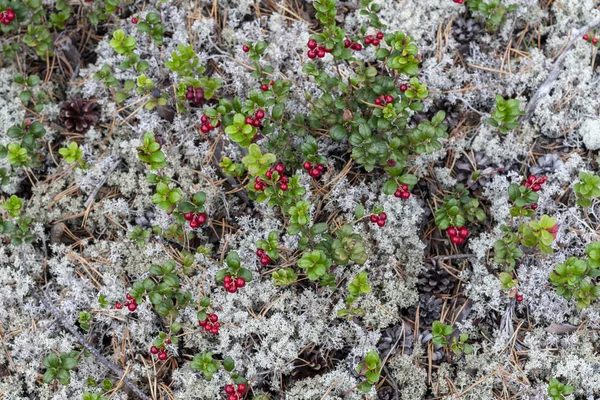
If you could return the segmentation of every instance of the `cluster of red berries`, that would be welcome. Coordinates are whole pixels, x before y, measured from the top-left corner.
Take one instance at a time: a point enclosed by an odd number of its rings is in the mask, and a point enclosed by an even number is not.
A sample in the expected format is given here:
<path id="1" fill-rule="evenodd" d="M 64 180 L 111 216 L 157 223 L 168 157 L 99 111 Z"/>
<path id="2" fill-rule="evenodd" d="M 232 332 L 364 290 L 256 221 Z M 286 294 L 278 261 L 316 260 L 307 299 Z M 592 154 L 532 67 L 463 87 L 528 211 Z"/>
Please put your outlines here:
<path id="1" fill-rule="evenodd" d="M 303 169 L 307 171 L 308 171 L 310 176 L 316 179 L 320 177 L 322 174 L 325 168 L 323 164 L 316 164 L 314 165 L 308 161 L 307 161 L 303 163 Z"/>
<path id="2" fill-rule="evenodd" d="M 388 94 L 389 95 L 381 95 L 377 98 L 375 100 L 375 104 L 379 106 L 384 106 L 393 102 L 394 100 L 393 96 Z"/>
<path id="3" fill-rule="evenodd" d="M 213 313 L 214 314 L 207 313 L 207 318 L 203 321 L 198 321 L 198 325 L 204 328 L 205 331 L 210 332 L 215 335 L 219 333 L 220 324 L 218 321 L 218 317 L 217 315 Z"/>
<path id="4" fill-rule="evenodd" d="M 463 4 L 464 2 L 464 0 L 453 0 L 453 2 L 459 4 Z"/>
<path id="5" fill-rule="evenodd" d="M 467 227 L 462 226 L 464 227 L 449 227 L 446 231 L 449 236 L 450 236 L 452 243 L 457 244 L 459 245 L 464 243 L 466 238 L 468 238 L 470 233 Z"/>
<path id="6" fill-rule="evenodd" d="M 593 45 L 597 45 L 599 40 L 595 37 L 593 38 L 589 38 L 591 37 L 587 34 L 584 34 L 582 38 L 584 40 L 593 44 Z"/>
<path id="7" fill-rule="evenodd" d="M 251 125 L 257 128 L 261 126 L 261 120 L 264 119 L 265 115 L 264 111 L 260 109 L 255 112 L 253 116 L 249 117 L 246 117 L 245 122 L 246 124 Z"/>
<path id="8" fill-rule="evenodd" d="M 352 42 L 351 40 L 345 38 L 344 43 L 345 48 L 350 48 L 354 50 L 358 51 L 362 50 L 362 46 L 360 43 L 356 42 Z"/>
<path id="9" fill-rule="evenodd" d="M 536 177 L 535 175 L 530 175 L 527 180 L 524 184 L 524 186 L 531 189 L 532 191 L 537 192 L 542 189 L 542 185 L 548 180 L 547 176 Z"/>
<path id="10" fill-rule="evenodd" d="M 379 227 L 384 227 L 387 219 L 387 214 L 384 212 L 379 213 L 381 214 L 373 214 L 370 216 L 370 220 L 372 223 L 376 223 Z"/>
<path id="11" fill-rule="evenodd" d="M 283 174 L 285 170 L 284 164 L 280 163 L 270 168 L 265 174 L 268 179 L 271 179 L 274 172 L 278 172 L 279 176 L 278 181 L 280 190 L 287 191 L 289 187 L 288 185 L 289 181 L 289 177 Z M 268 185 L 265 181 L 258 177 L 256 177 L 255 180 L 254 189 L 258 191 L 264 191 Z"/>
<path id="12" fill-rule="evenodd" d="M 243 393 L 246 391 L 247 387 L 245 384 L 241 383 L 237 385 L 237 392 L 235 386 L 231 384 L 226 385 L 224 388 L 225 393 L 228 395 L 227 400 L 237 400 L 243 397 Z"/>
<path id="13" fill-rule="evenodd" d="M 8 8 L 8 9 L 2 12 L 0 12 L 0 23 L 4 24 L 5 25 L 9 25 L 15 17 L 16 15 L 13 9 Z"/>
<path id="14" fill-rule="evenodd" d="M 380 40 L 384 39 L 384 35 L 382 32 L 378 32 L 375 36 L 371 35 L 367 35 L 364 39 L 365 46 L 368 45 L 373 44 L 371 45 L 377 46 L 380 44 Z"/>
<path id="15" fill-rule="evenodd" d="M 166 360 L 168 356 L 164 348 L 160 348 L 160 349 L 153 345 L 150 349 L 150 353 L 156 355 L 157 355 L 158 359 L 162 361 Z M 167 339 L 163 342 L 166 344 L 171 344 L 171 339 Z"/>
<path id="16" fill-rule="evenodd" d="M 270 257 L 267 255 L 265 250 L 261 249 L 257 249 L 256 254 L 258 258 L 259 256 L 259 261 L 261 264 L 262 265 L 267 265 L 271 264 L 272 261 Z"/>
<path id="17" fill-rule="evenodd" d="M 411 195 L 408 189 L 408 185 L 406 184 L 402 184 L 401 186 L 397 188 L 394 194 L 395 197 L 405 199 L 403 200 L 407 200 L 410 196 Z"/>
<path id="18" fill-rule="evenodd" d="M 325 57 L 326 54 L 332 52 L 332 49 L 329 49 L 323 46 L 318 46 L 318 42 L 314 39 L 310 39 L 307 43 L 307 47 L 309 48 L 307 54 L 309 58 L 313 59 L 317 57 L 321 58 Z"/>
<path id="19" fill-rule="evenodd" d="M 206 115 L 202 115 L 200 119 L 201 123 L 202 123 L 200 129 L 202 133 L 207 133 L 212 130 L 218 128 L 220 125 L 220 121 L 217 121 L 216 125 L 213 126 L 209 119 Z"/>
<path id="20" fill-rule="evenodd" d="M 204 90 L 201 88 L 195 88 L 192 86 L 188 86 L 190 87 L 187 87 L 186 99 L 190 101 L 195 105 L 199 105 L 200 103 L 204 98 Z"/>
<path id="21" fill-rule="evenodd" d="M 225 276 L 223 281 L 224 285 L 224 287 L 227 291 L 231 293 L 235 293 L 236 292 L 238 288 L 240 288 L 244 287 L 246 283 L 245 279 L 240 277 L 236 278 L 234 278 L 230 276 Z"/>
<path id="22" fill-rule="evenodd" d="M 132 297 L 128 292 L 126 295 L 127 301 L 125 301 L 122 305 L 119 301 L 115 304 L 115 308 L 120 310 L 123 306 L 127 307 L 130 312 L 134 312 L 137 308 L 137 304 L 136 299 Z"/>
<path id="23" fill-rule="evenodd" d="M 189 226 L 193 229 L 195 229 L 206 223 L 207 219 L 207 214 L 205 213 L 196 214 L 192 212 L 188 212 L 190 213 L 184 213 L 184 219 L 189 222 Z"/>

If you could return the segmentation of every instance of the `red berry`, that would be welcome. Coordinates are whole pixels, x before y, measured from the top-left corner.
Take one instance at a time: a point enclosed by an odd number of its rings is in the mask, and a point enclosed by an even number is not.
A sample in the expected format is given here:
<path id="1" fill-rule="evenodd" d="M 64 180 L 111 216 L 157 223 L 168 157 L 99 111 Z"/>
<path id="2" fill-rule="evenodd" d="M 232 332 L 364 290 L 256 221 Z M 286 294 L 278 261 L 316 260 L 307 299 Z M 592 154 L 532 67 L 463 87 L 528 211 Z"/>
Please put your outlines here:
<path id="1" fill-rule="evenodd" d="M 379 219 L 377 215 L 373 214 L 370 217 L 370 221 L 374 223 L 376 223 Z"/>
<path id="2" fill-rule="evenodd" d="M 523 301 L 523 296 L 521 294 L 517 294 L 519 295 L 516 295 L 516 301 L 520 303 L 521 302 Z"/>
<path id="3" fill-rule="evenodd" d="M 598 43 L 598 39 L 597 38 L 593 38 L 592 40 L 592 44 L 596 45 Z"/>
<path id="4" fill-rule="evenodd" d="M 270 80 L 269 85 L 272 85 L 270 86 L 274 85 L 275 81 L 274 80 Z"/>
<path id="5" fill-rule="evenodd" d="M 197 218 L 198 223 L 202 225 L 206 223 L 207 219 L 207 215 L 206 213 L 202 213 L 198 215 Z"/>
<path id="6" fill-rule="evenodd" d="M 190 221 L 194 218 L 194 213 L 192 212 L 187 212 L 189 213 L 184 213 L 183 215 L 185 220 Z"/>
<path id="7" fill-rule="evenodd" d="M 137 24 L 138 23 L 138 19 L 135 17 L 134 16 L 131 20 L 131 21 L 133 24 Z"/>
<path id="8" fill-rule="evenodd" d="M 312 168 L 309 173 L 310 176 L 314 178 L 317 178 L 321 175 L 321 171 L 317 168 Z"/>
<path id="9" fill-rule="evenodd" d="M 216 328 L 220 328 L 221 324 L 218 322 L 216 322 L 212 325 Z"/>
<path id="10" fill-rule="evenodd" d="M 357 43 L 353 43 L 351 46 L 352 49 L 358 51 L 362 50 L 362 46 L 361 44 L 356 42 Z"/>
<path id="11" fill-rule="evenodd" d="M 396 165 L 396 161 L 392 159 L 388 159 L 386 163 L 387 166 L 391 168 L 395 166 Z"/>
<path id="12" fill-rule="evenodd" d="M 378 217 L 379 219 L 380 220 L 384 220 L 384 222 L 387 218 L 387 214 L 385 212 L 381 212 Z"/>
<path id="13" fill-rule="evenodd" d="M 230 276 L 225 276 L 223 280 L 224 284 L 230 284 L 232 281 L 232 277 Z"/>
<path id="14" fill-rule="evenodd" d="M 393 98 L 391 95 L 386 95 L 385 98 L 386 103 L 392 103 L 394 99 Z"/>
<path id="15" fill-rule="evenodd" d="M 380 104 L 381 106 L 381 100 L 379 97 L 375 99 L 374 103 L 379 106 Z"/>
<path id="16" fill-rule="evenodd" d="M 262 91 L 267 91 L 269 88 L 267 84 L 262 84 L 260 88 L 261 88 Z"/>
<path id="17" fill-rule="evenodd" d="M 215 314 L 211 314 L 210 317 L 211 322 L 213 322 L 213 323 L 218 321 L 218 316 Z"/>
<path id="18" fill-rule="evenodd" d="M 386 221 L 382 219 L 378 219 L 377 222 L 376 222 L 379 227 L 383 227 L 385 225 Z"/>
<path id="19" fill-rule="evenodd" d="M 460 237 L 465 239 L 468 238 L 469 234 L 469 232 L 468 228 L 465 227 L 461 227 L 458 232 L 458 233 L 460 236 Z"/>
<path id="20" fill-rule="evenodd" d="M 246 117 L 245 122 L 247 124 L 252 125 L 254 121 L 255 120 L 251 117 Z"/>
<path id="21" fill-rule="evenodd" d="M 527 180 L 527 182 L 531 184 L 535 182 L 536 178 L 536 176 L 534 175 L 530 175 Z"/>
<path id="22" fill-rule="evenodd" d="M 259 261 L 262 265 L 269 265 L 271 262 L 271 260 L 269 256 L 267 255 L 265 255 L 261 257 Z"/>
<path id="23" fill-rule="evenodd" d="M 309 170 L 311 169 L 312 165 L 310 162 L 307 161 L 303 163 L 303 169 L 308 171 Z"/>
<path id="24" fill-rule="evenodd" d="M 198 219 L 199 218 L 194 218 L 189 224 L 190 228 L 195 229 L 199 228 L 201 224 L 200 223 Z"/>
<path id="25" fill-rule="evenodd" d="M 325 167 L 324 166 L 323 164 L 318 164 L 318 166 L 316 168 L 321 172 L 323 171 Z"/>
<path id="26" fill-rule="evenodd" d="M 315 50 L 313 49 L 317 48 L 317 41 L 314 39 L 310 39 L 307 43 L 307 47 L 312 50 Z"/>
<path id="27" fill-rule="evenodd" d="M 408 185 L 406 184 L 402 184 L 400 188 L 401 188 L 402 191 L 408 191 Z"/>
<path id="28" fill-rule="evenodd" d="M 121 308 L 122 310 L 122 304 L 119 302 L 118 301 L 115 305 L 115 308 L 120 310 Z"/>
<path id="29" fill-rule="evenodd" d="M 158 359 L 162 361 L 163 361 L 167 359 L 167 353 L 163 351 L 162 351 L 158 353 Z"/>
<path id="30" fill-rule="evenodd" d="M 257 110 L 255 114 L 255 118 L 259 119 L 259 120 L 264 118 L 265 114 L 263 110 Z"/>
<path id="31" fill-rule="evenodd" d="M 208 117 L 206 115 L 202 115 L 200 119 L 202 123 L 207 123 L 208 121 Z"/>
<path id="32" fill-rule="evenodd" d="M 224 390 L 226 394 L 233 394 L 235 393 L 235 389 L 233 385 L 229 384 L 225 386 Z"/>
<path id="33" fill-rule="evenodd" d="M 365 45 L 371 44 L 373 40 L 373 36 L 371 35 L 369 35 L 365 37 L 364 40 Z"/>
<path id="34" fill-rule="evenodd" d="M 349 39 L 345 39 L 344 42 L 344 44 L 345 48 L 349 48 L 352 44 L 352 43 Z"/>
<path id="35" fill-rule="evenodd" d="M 261 124 L 260 120 L 256 119 L 253 122 L 253 126 L 258 128 L 258 126 L 259 128 Z"/>
<path id="36" fill-rule="evenodd" d="M 123 305 L 127 307 L 130 303 L 129 301 L 125 301 L 123 304 L 125 304 Z"/>
<path id="37" fill-rule="evenodd" d="M 132 300 L 134 298 L 128 293 L 127 292 L 126 297 L 128 300 Z"/>
<path id="38" fill-rule="evenodd" d="M 244 279 L 245 278 L 237 278 L 235 281 L 235 285 L 240 288 L 245 286 L 246 282 Z M 214 320 L 213 322 L 215 322 Z"/>
<path id="39" fill-rule="evenodd" d="M 584 34 L 582 38 L 583 38 L 583 40 L 587 41 L 589 40 L 589 36 L 588 34 Z"/>
<path id="40" fill-rule="evenodd" d="M 317 55 L 319 58 L 323 58 L 325 56 L 326 52 L 322 49 L 318 49 L 317 51 Z"/>
<path id="41" fill-rule="evenodd" d="M 134 312 L 137 308 L 137 304 L 133 302 L 131 303 L 127 306 L 129 311 L 132 312 Z"/>
<path id="42" fill-rule="evenodd" d="M 250 49 L 247 45 L 243 45 L 242 48 L 243 51 L 247 53 L 247 51 L 248 53 Z"/>
<path id="43" fill-rule="evenodd" d="M 156 346 L 152 346 L 150 349 L 150 351 L 152 354 L 156 354 L 160 351 L 159 350 Z"/>
<path id="44" fill-rule="evenodd" d="M 247 388 L 245 384 L 241 383 L 239 385 L 238 383 L 237 389 L 238 393 L 241 393 L 245 392 Z"/>
<path id="45" fill-rule="evenodd" d="M 279 186 L 280 190 L 285 191 L 289 190 L 288 189 L 288 187 L 287 183 L 283 183 L 282 181 Z"/>
<path id="46" fill-rule="evenodd" d="M 547 180 L 548 178 L 547 176 L 544 176 L 540 177 L 538 181 L 540 184 L 544 184 Z"/>
<path id="47" fill-rule="evenodd" d="M 452 227 L 449 227 L 446 231 L 447 234 L 452 237 L 457 236 L 458 233 L 456 228 Z"/>
<path id="48" fill-rule="evenodd" d="M 227 400 L 238 400 L 238 397 L 234 394 L 232 394 L 228 396 Z"/>
<path id="49" fill-rule="evenodd" d="M 405 200 L 407 200 L 410 196 L 411 195 L 410 192 L 402 192 L 401 194 L 401 198 Z"/>
<path id="50" fill-rule="evenodd" d="M 380 42 L 379 39 L 373 39 L 372 44 L 375 46 L 379 46 Z"/>
<path id="51" fill-rule="evenodd" d="M 311 59 L 313 59 L 317 57 L 317 51 L 315 50 L 309 50 L 307 53 L 308 57 Z"/>
<path id="52" fill-rule="evenodd" d="M 217 334 L 219 333 L 219 329 L 215 327 L 214 327 L 211 329 L 211 333 L 216 335 Z"/>
<path id="53" fill-rule="evenodd" d="M 272 170 L 268 170 L 265 174 L 268 179 L 271 179 L 272 177 L 273 172 Z"/>
<path id="54" fill-rule="evenodd" d="M 213 325 L 209 322 L 206 322 L 208 323 L 204 326 L 204 330 L 208 332 L 212 330 L 213 329 Z"/>
<path id="55" fill-rule="evenodd" d="M 261 183 L 256 182 L 254 185 L 254 189 L 257 191 L 262 191 L 263 186 L 262 185 Z"/>
<path id="56" fill-rule="evenodd" d="M 284 164 L 280 163 L 278 163 L 277 165 L 276 163 L 275 170 L 280 174 L 281 174 L 285 171 L 285 167 Z"/>
<path id="57" fill-rule="evenodd" d="M 457 236 L 452 236 L 451 239 L 452 243 L 456 244 L 460 244 L 461 240 L 464 240 L 461 237 Z"/>
<path id="58" fill-rule="evenodd" d="M 402 92 L 406 92 L 408 89 L 408 85 L 406 84 L 401 84 L 399 87 L 400 91 Z"/>
<path id="59" fill-rule="evenodd" d="M 228 292 L 233 293 L 235 293 L 237 290 L 238 289 L 234 286 L 228 286 L 230 287 L 226 288 Z"/>
<path id="60" fill-rule="evenodd" d="M 536 203 L 535 203 L 531 205 L 531 209 L 536 210 L 538 208 L 538 204 Z"/>
<path id="61" fill-rule="evenodd" d="M 379 32 L 376 34 L 376 38 L 380 40 L 384 38 L 384 36 L 383 32 Z"/>
<path id="62" fill-rule="evenodd" d="M 395 197 L 400 198 L 403 192 L 399 189 L 396 189 L 396 190 L 394 194 Z"/>
<path id="63" fill-rule="evenodd" d="M 536 183 L 531 186 L 531 189 L 535 192 L 539 191 L 540 189 L 541 191 L 541 185 Z"/>
<path id="64" fill-rule="evenodd" d="M 168 345 L 172 343 L 172 341 L 171 340 L 167 338 L 164 342 L 164 343 Z"/>
<path id="65" fill-rule="evenodd" d="M 208 321 L 206 320 L 208 319 L 206 319 L 202 321 L 200 320 L 198 321 L 198 325 L 202 327 L 205 327 L 206 326 Z"/>

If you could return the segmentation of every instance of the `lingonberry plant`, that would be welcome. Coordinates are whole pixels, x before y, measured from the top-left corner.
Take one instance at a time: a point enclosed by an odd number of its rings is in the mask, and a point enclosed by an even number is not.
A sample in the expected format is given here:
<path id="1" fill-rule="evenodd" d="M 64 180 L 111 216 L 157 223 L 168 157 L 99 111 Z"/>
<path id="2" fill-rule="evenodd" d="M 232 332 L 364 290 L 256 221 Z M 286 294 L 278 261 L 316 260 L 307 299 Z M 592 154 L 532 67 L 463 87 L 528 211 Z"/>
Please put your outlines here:
<path id="1" fill-rule="evenodd" d="M 568 300 L 576 299 L 578 309 L 590 307 L 592 301 L 596 300 L 600 295 L 600 287 L 594 284 L 595 279 L 600 276 L 600 242 L 595 242 L 586 245 L 586 253 L 589 259 L 580 259 L 576 257 L 571 257 L 561 264 L 556 265 L 555 269 L 550 275 L 550 280 L 553 286 L 555 286 L 558 294 Z"/>
<path id="2" fill-rule="evenodd" d="M 46 366 L 46 371 L 43 376 L 44 383 L 52 383 L 55 379 L 63 385 L 68 385 L 71 377 L 70 372 L 73 369 L 77 366 L 81 352 L 74 351 L 69 353 L 61 353 L 58 355 L 54 352 L 45 357 L 43 361 L 44 368 Z"/>
<path id="3" fill-rule="evenodd" d="M 552 378 L 549 383 L 547 392 L 549 396 L 552 400 L 563 400 L 567 396 L 573 393 L 575 389 L 574 386 L 566 384 L 561 383 L 558 379 Z"/>
<path id="4" fill-rule="evenodd" d="M 579 175 L 580 182 L 576 182 L 573 186 L 577 197 L 577 205 L 586 208 L 590 208 L 592 205 L 592 199 L 596 198 L 600 196 L 600 177 L 592 173 L 581 171 L 580 170 Z"/>
<path id="5" fill-rule="evenodd" d="M 516 10 L 518 5 L 512 4 L 508 5 L 504 4 L 503 0 L 464 0 L 471 11 L 476 14 L 481 16 L 485 21 L 485 25 L 489 30 L 494 31 L 500 27 L 506 19 L 507 15 L 506 14 Z M 456 3 L 463 4 L 463 0 L 455 1 Z"/>
<path id="6" fill-rule="evenodd" d="M 218 271 L 215 277 L 216 282 L 223 285 L 226 290 L 231 293 L 235 293 L 239 289 L 244 287 L 248 283 L 252 281 L 252 271 L 241 266 L 240 259 L 238 253 L 234 251 L 227 254 L 225 261 L 226 267 Z"/>
<path id="7" fill-rule="evenodd" d="M 518 118 L 525 113 L 520 110 L 520 101 L 516 99 L 510 99 L 506 100 L 503 96 L 497 95 L 495 99 L 495 108 L 490 119 L 488 119 L 488 123 L 492 126 L 498 128 L 501 132 L 506 133 L 518 127 L 519 123 Z"/>
<path id="8" fill-rule="evenodd" d="M 370 293 L 371 289 L 370 285 L 368 283 L 368 275 L 366 271 L 360 271 L 348 286 L 348 293 L 345 300 L 346 308 L 338 310 L 337 315 L 339 317 L 347 317 L 351 318 L 354 316 L 359 316 L 364 315 L 364 310 L 353 305 L 358 300 L 360 296 Z"/>
<path id="9" fill-rule="evenodd" d="M 452 194 L 445 196 L 442 207 L 435 211 L 435 223 L 440 230 L 446 231 L 451 240 L 451 242 L 458 245 L 463 244 L 470 234 L 469 229 L 465 226 L 467 223 L 482 222 L 486 219 L 486 214 L 479 206 L 479 201 L 475 198 L 471 197 L 468 189 L 463 185 L 458 185 Z"/>
<path id="10" fill-rule="evenodd" d="M 380 375 L 382 367 L 382 362 L 379 353 L 373 350 L 369 351 L 365 357 L 364 362 L 359 363 L 356 367 L 356 371 L 360 376 L 364 376 L 365 380 L 358 386 L 358 389 L 366 393 L 370 391 L 372 387 L 378 383 L 380 379 Z"/>
<path id="11" fill-rule="evenodd" d="M 59 149 L 59 153 L 65 160 L 69 164 L 77 163 L 77 165 L 83 169 L 87 168 L 87 164 L 83 160 L 83 151 L 81 150 L 76 142 L 71 142 L 69 145 L 63 148 Z"/>

